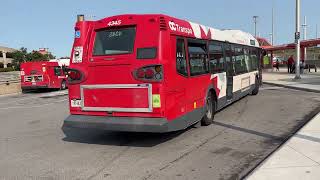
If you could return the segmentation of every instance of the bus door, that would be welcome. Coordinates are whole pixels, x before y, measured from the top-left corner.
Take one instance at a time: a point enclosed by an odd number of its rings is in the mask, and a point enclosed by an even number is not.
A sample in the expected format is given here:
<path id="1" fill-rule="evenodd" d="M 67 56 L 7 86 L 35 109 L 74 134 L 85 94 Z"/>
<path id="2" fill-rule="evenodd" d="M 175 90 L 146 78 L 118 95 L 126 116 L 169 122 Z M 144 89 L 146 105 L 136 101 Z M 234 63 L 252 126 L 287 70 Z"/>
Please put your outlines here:
<path id="1" fill-rule="evenodd" d="M 233 97 L 233 78 L 235 74 L 234 65 L 234 61 L 232 57 L 232 50 L 230 44 L 226 44 L 224 50 L 225 48 L 225 59 L 226 61 L 225 66 L 227 78 L 227 84 L 226 93 L 227 101 L 232 101 Z"/>
<path id="2" fill-rule="evenodd" d="M 167 109 L 169 109 L 168 113 L 168 117 L 169 119 L 174 118 L 178 114 L 184 113 L 187 112 L 187 104 L 188 102 L 186 96 L 188 85 L 188 79 L 189 81 L 188 72 L 187 56 L 186 51 L 186 42 L 185 38 L 181 37 L 171 36 L 171 42 L 175 42 L 177 43 L 172 43 L 174 51 L 175 63 L 174 70 L 177 74 L 178 75 L 175 79 L 170 79 L 168 87 L 172 87 L 171 91 L 172 91 L 166 100 Z"/>
<path id="3" fill-rule="evenodd" d="M 208 61 L 207 42 L 202 40 L 188 39 L 187 45 L 189 66 L 189 72 L 190 76 L 188 80 L 187 92 L 187 96 L 189 103 L 188 102 L 188 107 L 193 110 L 202 107 L 204 102 L 203 99 L 206 95 L 206 91 L 208 86 L 208 82 L 209 70 L 207 63 Z"/>

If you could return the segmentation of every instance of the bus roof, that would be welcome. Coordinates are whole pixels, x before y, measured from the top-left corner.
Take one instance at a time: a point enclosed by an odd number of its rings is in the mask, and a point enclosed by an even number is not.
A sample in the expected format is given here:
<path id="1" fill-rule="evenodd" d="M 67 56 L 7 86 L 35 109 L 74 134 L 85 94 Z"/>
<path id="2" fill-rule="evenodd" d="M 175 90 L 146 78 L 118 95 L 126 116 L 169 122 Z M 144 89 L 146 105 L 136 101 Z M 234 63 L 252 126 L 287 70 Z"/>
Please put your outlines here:
<path id="1" fill-rule="evenodd" d="M 208 39 L 238 44 L 250 46 L 259 47 L 259 43 L 254 36 L 250 34 L 240 30 L 233 30 L 229 29 L 225 30 L 221 30 L 203 25 L 189 21 L 176 18 L 167 15 L 161 14 L 126 14 L 122 15 L 118 15 L 110 17 L 105 18 L 97 21 L 98 23 L 102 22 L 108 26 L 116 26 L 121 25 L 121 22 L 128 22 L 129 18 L 131 23 L 135 21 L 139 24 L 139 19 L 145 18 L 146 19 L 159 19 L 160 25 L 160 29 L 164 30 L 168 30 L 175 34 L 194 38 L 203 39 Z"/>
<path id="2" fill-rule="evenodd" d="M 69 66 L 70 64 L 70 59 L 51 59 L 53 60 L 49 60 L 49 62 L 56 62 L 60 65 L 58 66 Z"/>
<path id="3" fill-rule="evenodd" d="M 58 62 L 54 62 L 44 61 L 31 61 L 29 62 L 25 62 L 20 65 L 32 65 L 30 64 L 34 65 L 49 66 L 58 66 Z"/>

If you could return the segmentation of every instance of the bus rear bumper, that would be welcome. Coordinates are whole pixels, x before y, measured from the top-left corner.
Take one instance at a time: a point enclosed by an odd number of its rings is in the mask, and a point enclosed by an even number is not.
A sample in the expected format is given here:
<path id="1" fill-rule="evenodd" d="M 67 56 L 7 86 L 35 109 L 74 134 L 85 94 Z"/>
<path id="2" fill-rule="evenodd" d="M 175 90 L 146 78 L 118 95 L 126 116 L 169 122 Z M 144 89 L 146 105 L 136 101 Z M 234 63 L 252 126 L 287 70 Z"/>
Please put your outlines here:
<path id="1" fill-rule="evenodd" d="M 65 119 L 62 129 L 66 135 L 69 129 L 78 129 L 83 130 L 88 129 L 105 130 L 114 131 L 137 132 L 145 132 L 162 133 L 176 131 L 185 129 L 191 125 L 199 121 L 202 118 L 195 118 L 196 116 L 191 117 L 188 115 L 183 116 L 174 120 L 169 121 L 165 118 L 151 118 L 129 117 L 115 117 L 99 116 L 77 115 L 71 115 Z"/>
<path id="2" fill-rule="evenodd" d="M 105 130 L 116 131 L 139 132 L 155 132 L 159 133 L 164 132 L 169 132 L 169 122 L 164 118 L 146 118 L 124 117 L 115 117 L 95 116 L 71 115 L 64 121 L 63 128 L 64 132 L 68 128 L 90 129 Z"/>
<path id="3" fill-rule="evenodd" d="M 49 87 L 46 85 L 41 85 L 33 86 L 29 85 L 31 86 L 27 85 L 22 85 L 21 88 L 23 90 L 30 90 L 45 89 Z"/>

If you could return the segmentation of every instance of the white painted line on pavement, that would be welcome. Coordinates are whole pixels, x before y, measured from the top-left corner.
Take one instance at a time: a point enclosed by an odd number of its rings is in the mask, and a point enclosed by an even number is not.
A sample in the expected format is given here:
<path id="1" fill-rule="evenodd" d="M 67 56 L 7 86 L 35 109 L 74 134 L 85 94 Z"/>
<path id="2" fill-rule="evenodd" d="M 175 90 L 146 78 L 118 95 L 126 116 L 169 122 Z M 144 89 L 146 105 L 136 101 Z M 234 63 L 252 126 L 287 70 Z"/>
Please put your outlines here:
<path id="1" fill-rule="evenodd" d="M 68 95 L 68 90 L 63 90 L 65 91 L 51 92 L 47 94 L 42 94 L 44 95 L 40 96 L 42 98 L 45 97 L 43 98 L 48 97 L 53 97 L 57 96 Z"/>
<path id="2" fill-rule="evenodd" d="M 282 89 L 285 87 L 267 87 L 263 88 L 260 88 L 260 90 L 273 90 Z"/>
<path id="3" fill-rule="evenodd" d="M 16 109 L 23 109 L 34 108 L 41 107 L 45 106 L 50 105 L 61 102 L 68 101 L 68 99 L 64 99 L 64 100 L 57 101 L 49 103 L 41 104 L 42 105 L 30 106 L 25 105 L 21 106 L 14 106 L 10 107 L 0 108 L 0 110 Z"/>
<path id="4" fill-rule="evenodd" d="M 30 95 L 30 96 L 24 98 L 20 98 L 12 101 L 6 102 L 0 102 L 0 106 L 2 104 L 8 104 L 17 102 L 27 100 L 40 98 L 45 97 L 53 97 L 62 95 L 66 95 L 68 94 L 68 90 L 63 90 L 65 91 L 61 91 L 55 92 L 45 93 L 37 94 L 33 96 Z"/>
<path id="5" fill-rule="evenodd" d="M 7 102 L 1 102 L 0 104 L 8 104 L 21 101 L 26 100 L 39 98 L 41 96 L 38 95 L 36 96 L 28 97 L 24 98 L 20 98 L 16 100 Z"/>
<path id="6" fill-rule="evenodd" d="M 0 95 L 0 99 L 2 97 L 8 97 L 18 95 L 23 93 L 20 92 L 16 93 L 6 94 Z"/>

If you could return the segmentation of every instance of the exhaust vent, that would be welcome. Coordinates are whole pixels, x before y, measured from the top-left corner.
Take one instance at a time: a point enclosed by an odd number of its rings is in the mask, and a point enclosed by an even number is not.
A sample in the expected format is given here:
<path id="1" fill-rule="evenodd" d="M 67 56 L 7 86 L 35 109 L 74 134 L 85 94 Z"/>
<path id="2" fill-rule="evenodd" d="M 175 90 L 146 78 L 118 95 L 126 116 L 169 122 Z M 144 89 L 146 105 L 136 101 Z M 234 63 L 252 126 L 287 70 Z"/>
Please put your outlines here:
<path id="1" fill-rule="evenodd" d="M 160 17 L 160 30 L 167 30 L 167 25 L 166 21 L 164 17 Z"/>

